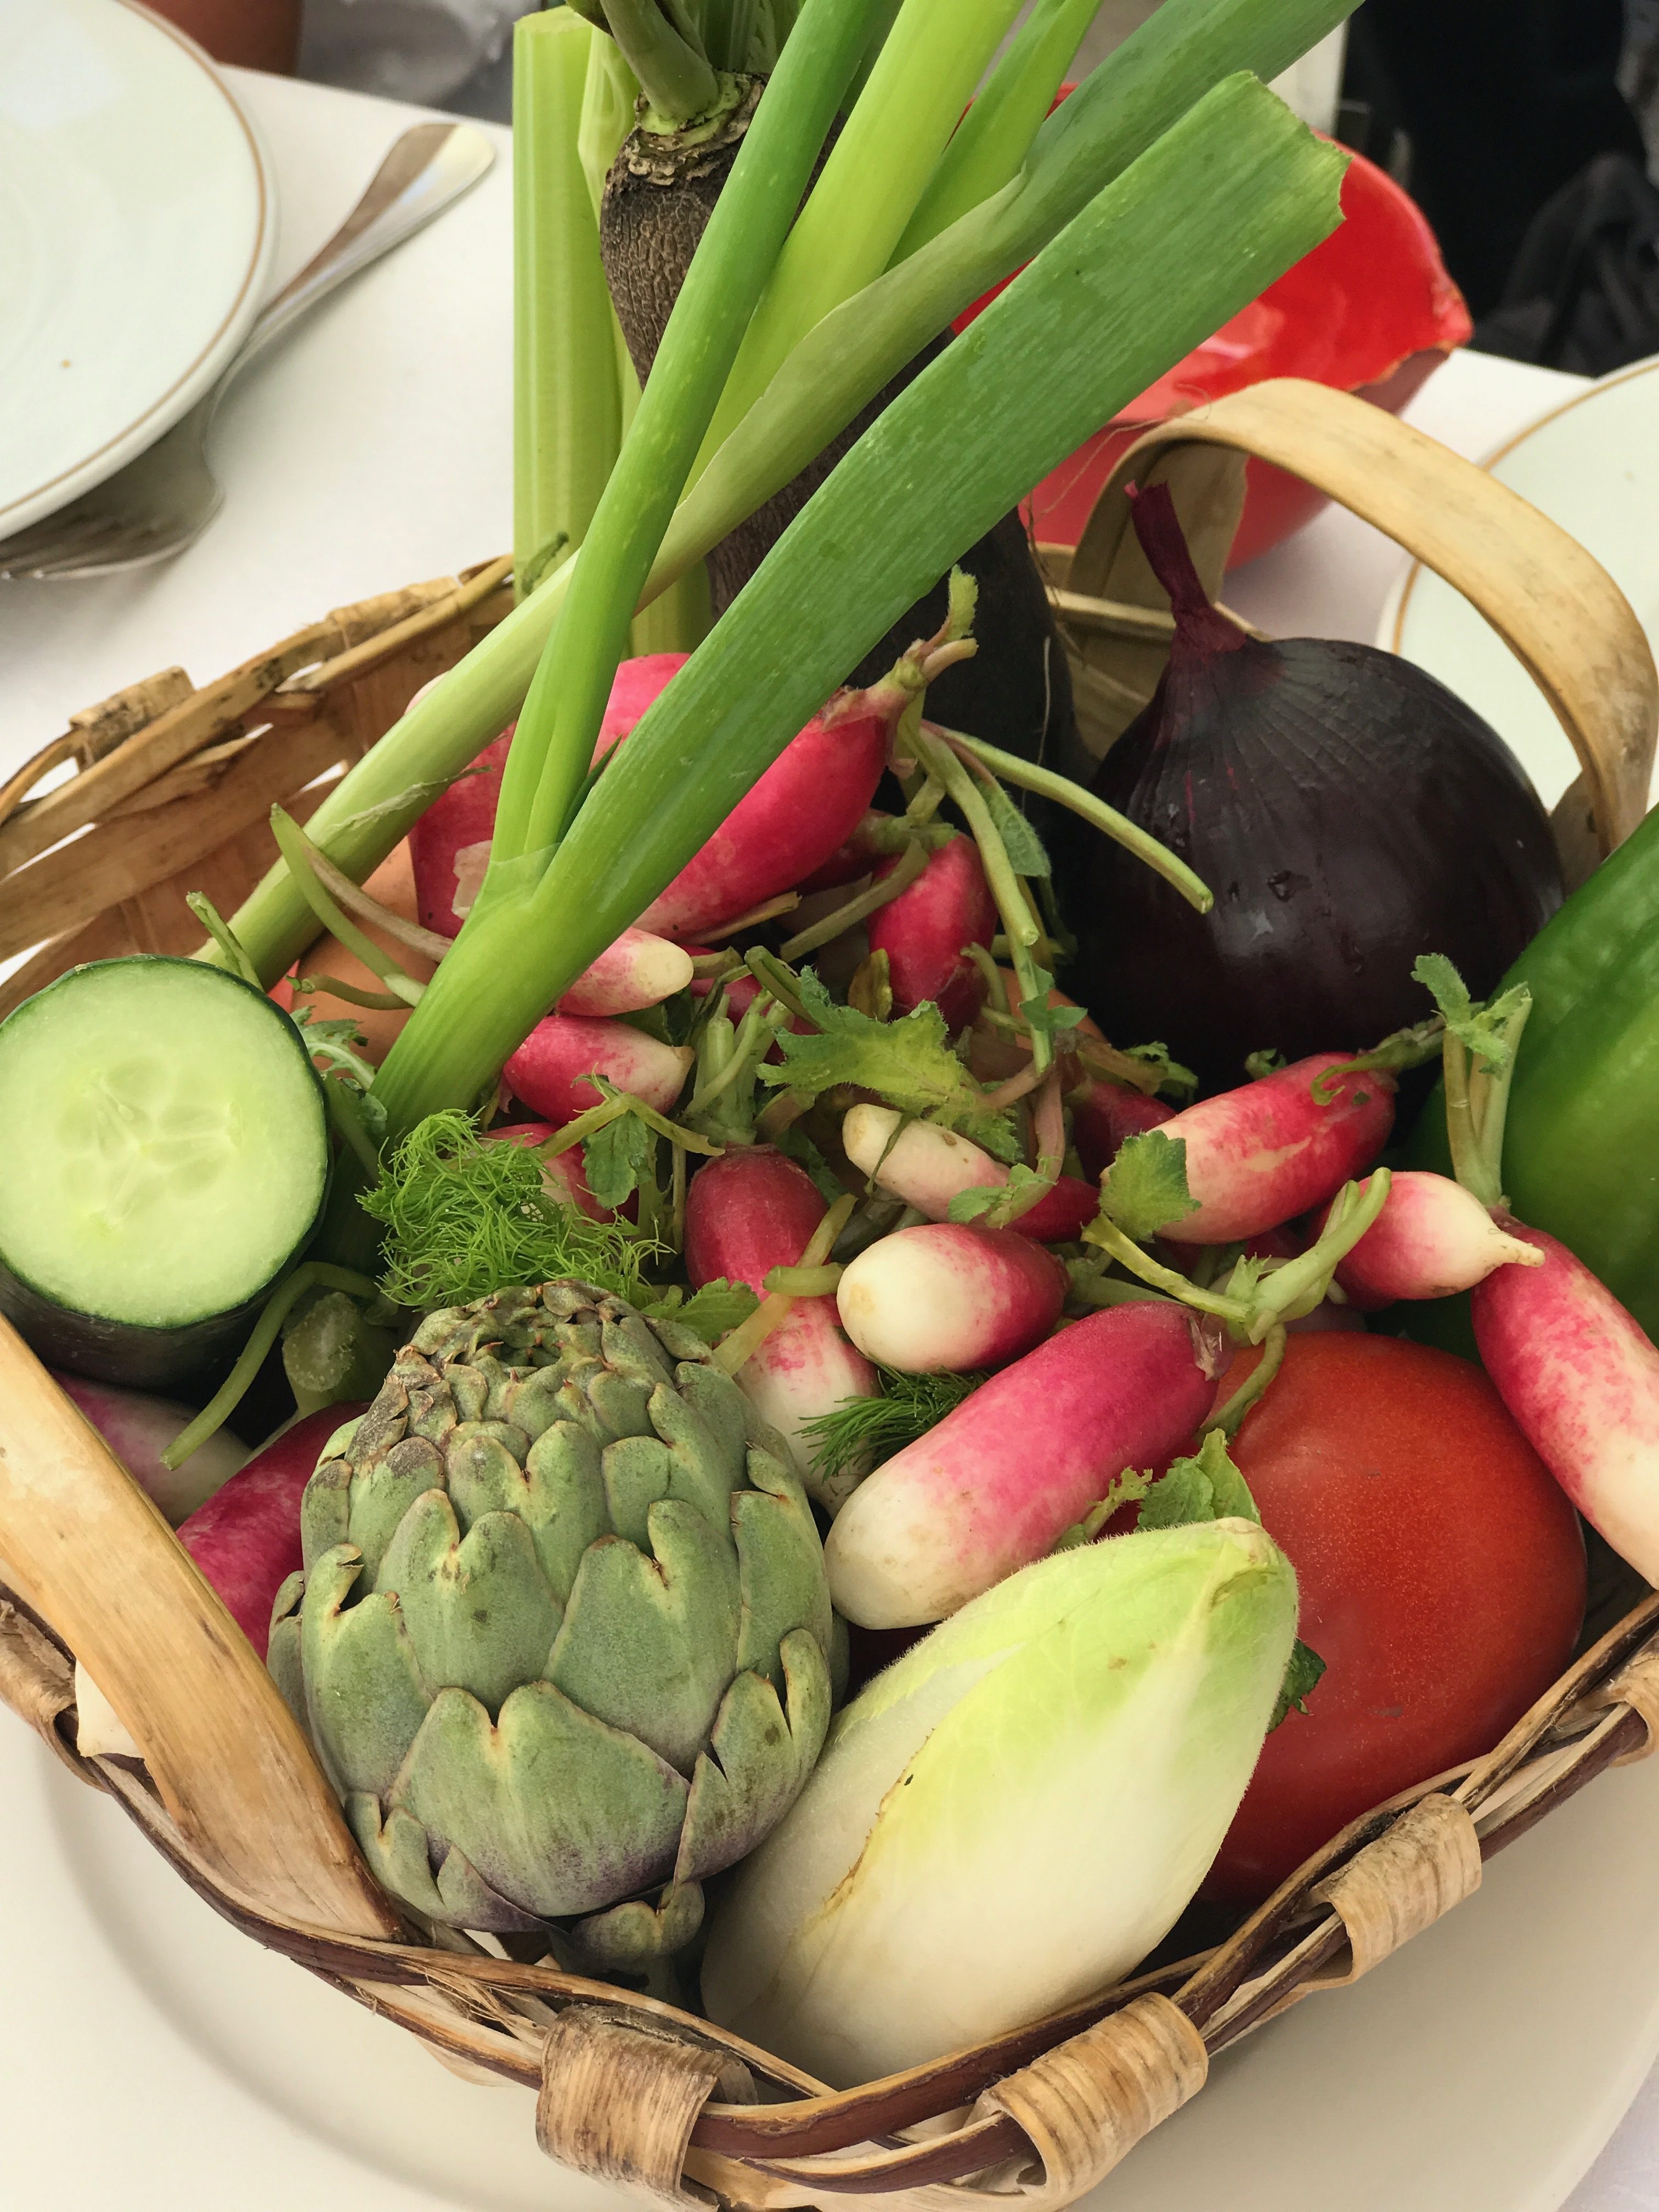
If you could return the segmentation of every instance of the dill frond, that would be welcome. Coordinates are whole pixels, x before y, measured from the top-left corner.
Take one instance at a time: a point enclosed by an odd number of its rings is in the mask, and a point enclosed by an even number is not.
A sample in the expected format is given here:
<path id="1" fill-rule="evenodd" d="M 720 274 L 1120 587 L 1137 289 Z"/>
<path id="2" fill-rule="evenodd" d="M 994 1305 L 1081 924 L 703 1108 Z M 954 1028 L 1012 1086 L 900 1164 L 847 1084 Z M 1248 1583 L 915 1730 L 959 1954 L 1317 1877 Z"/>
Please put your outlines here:
<path id="1" fill-rule="evenodd" d="M 987 1378 L 982 1373 L 909 1374 L 878 1366 L 883 1395 L 872 1398 L 853 1398 L 802 1425 L 802 1432 L 811 1450 L 820 1478 L 828 1480 L 862 1466 L 872 1468 L 896 1454 L 938 1424 Z"/>

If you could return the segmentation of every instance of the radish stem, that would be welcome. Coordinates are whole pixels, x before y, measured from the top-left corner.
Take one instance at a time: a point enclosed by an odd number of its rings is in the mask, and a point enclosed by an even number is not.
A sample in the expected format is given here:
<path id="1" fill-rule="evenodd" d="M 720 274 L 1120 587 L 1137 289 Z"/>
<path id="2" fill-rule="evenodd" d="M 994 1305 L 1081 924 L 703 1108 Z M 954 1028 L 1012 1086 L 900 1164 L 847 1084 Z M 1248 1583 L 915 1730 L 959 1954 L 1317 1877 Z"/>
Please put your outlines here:
<path id="1" fill-rule="evenodd" d="M 921 839 L 908 842 L 896 867 L 888 874 L 813 925 L 786 941 L 780 950 L 780 957 L 791 963 L 830 942 L 894 900 L 919 877 L 930 855 L 930 848 Z"/>
<path id="2" fill-rule="evenodd" d="M 1284 1358 L 1288 1339 L 1284 1326 L 1275 1322 L 1268 1330 L 1263 1342 L 1261 1357 L 1249 1376 L 1207 1420 L 1206 1429 L 1218 1429 L 1229 1441 L 1236 1435 L 1244 1418 L 1277 1373 Z"/>
<path id="3" fill-rule="evenodd" d="M 307 902 L 319 920 L 373 972 L 380 975 L 399 1001 L 412 1007 L 422 995 L 425 987 L 411 980 L 385 951 L 350 921 L 321 883 L 315 866 L 316 849 L 296 823 L 279 806 L 272 806 L 270 818 L 274 836 Z"/>

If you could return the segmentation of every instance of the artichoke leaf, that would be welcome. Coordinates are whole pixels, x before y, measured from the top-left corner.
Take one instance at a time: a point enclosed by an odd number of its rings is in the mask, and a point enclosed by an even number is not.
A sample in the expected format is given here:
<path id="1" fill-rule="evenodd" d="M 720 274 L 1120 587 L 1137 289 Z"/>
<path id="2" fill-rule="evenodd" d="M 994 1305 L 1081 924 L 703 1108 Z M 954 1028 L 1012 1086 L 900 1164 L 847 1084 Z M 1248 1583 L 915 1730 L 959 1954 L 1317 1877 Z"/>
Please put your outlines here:
<path id="1" fill-rule="evenodd" d="M 576 1424 L 561 1419 L 538 1436 L 527 1455 L 523 1516 L 532 1532 L 544 1575 L 559 1604 L 567 1606 L 582 1558 L 589 1547 L 609 1528 L 600 1449 L 589 1434 Z"/>
<path id="2" fill-rule="evenodd" d="M 637 1314 L 625 1309 L 614 1308 L 602 1312 L 599 1356 L 605 1365 L 617 1374 L 635 1379 L 650 1390 L 672 1382 L 673 1370 L 649 1325 Z"/>
<path id="3" fill-rule="evenodd" d="M 423 1437 L 411 1436 L 405 1437 L 365 1468 L 353 1471 L 349 1496 L 349 1525 L 342 1540 L 354 1544 L 362 1554 L 366 1582 L 375 1586 L 386 1550 L 409 1508 L 424 1493 L 445 1486 L 444 1459 L 437 1447 Z"/>
<path id="4" fill-rule="evenodd" d="M 494 1419 L 459 1424 L 445 1440 L 442 1459 L 444 1480 L 464 1534 L 487 1512 L 496 1511 L 521 1512 L 524 1503 L 524 1463 L 531 1443 L 527 1435 L 511 1423 Z"/>
<path id="5" fill-rule="evenodd" d="M 532 1532 L 517 1515 L 485 1513 L 463 1538 L 452 1503 L 443 1492 L 429 1492 L 410 1507 L 386 1551 L 379 1578 L 382 1589 L 398 1593 L 410 1641 L 428 1680 L 464 1688 L 494 1711 L 516 1686 L 538 1676 L 561 1626 L 562 1613 L 540 1566 Z"/>
<path id="6" fill-rule="evenodd" d="M 636 1973 L 683 1949 L 699 1932 L 703 1917 L 703 1895 L 698 1884 L 675 1881 L 664 1887 L 655 1905 L 646 1899 L 631 1900 L 581 1921 L 564 1934 L 572 1970 L 605 1978 L 622 1972 Z"/>
<path id="7" fill-rule="evenodd" d="M 749 1670 L 736 1675 L 720 1707 L 708 1752 L 697 1761 L 676 1870 L 677 1882 L 704 1880 L 743 1857 L 782 1817 L 799 1793 L 817 1759 L 828 1731 L 831 1709 L 830 1678 L 823 1650 L 810 1631 L 794 1630 L 783 1639 L 781 1658 L 787 1691 L 784 1704 L 769 1679 Z"/>
<path id="8" fill-rule="evenodd" d="M 550 1683 L 534 1680 L 513 1692 L 493 1725 L 484 1707 L 465 1691 L 446 1688 L 436 1696 L 391 1792 L 392 1802 L 419 1820 L 439 1854 L 459 1848 L 488 1887 L 544 1919 L 595 1911 L 665 1880 L 672 1867 L 689 1790 L 684 1779 L 640 1741 L 584 1711 Z"/>
<path id="9" fill-rule="evenodd" d="M 349 1540 L 349 1516 L 352 1470 L 349 1460 L 342 1457 L 322 1462 L 311 1476 L 303 1492 L 301 1510 L 301 1553 L 304 1567 L 308 1571 L 327 1551 Z"/>
<path id="10" fill-rule="evenodd" d="M 280 1692 L 302 1731 L 309 1736 L 309 1722 L 306 1709 L 303 1660 L 301 1647 L 300 1613 L 307 1582 L 303 1571 L 289 1576 L 279 1589 L 273 1606 L 267 1653 L 267 1667 Z"/>
<path id="11" fill-rule="evenodd" d="M 362 1575 L 361 1557 L 353 1547 L 341 1546 L 323 1555 L 307 1577 L 300 1618 L 300 1640 L 310 1735 L 325 1767 L 338 1790 L 385 1795 L 427 1716 L 431 1697 L 394 1595 L 369 1593 L 353 1606 L 347 1603 Z"/>
<path id="12" fill-rule="evenodd" d="M 671 1495 L 691 1504 L 726 1543 L 730 1544 L 729 1502 L 735 1485 L 742 1480 L 743 1449 L 727 1449 L 721 1423 L 712 1422 L 672 1386 L 665 1385 L 653 1394 L 651 1407 L 653 1425 L 670 1455 L 673 1468 Z"/>
<path id="13" fill-rule="evenodd" d="M 655 1386 L 632 1376 L 618 1375 L 602 1367 L 594 1370 L 586 1381 L 587 1397 L 595 1414 L 613 1437 L 644 1437 L 653 1432 L 649 1407 Z"/>
<path id="14" fill-rule="evenodd" d="M 548 1679 L 588 1711 L 636 1736 L 683 1774 L 689 1775 L 705 1745 L 737 1664 L 738 1569 L 729 1548 L 692 1505 L 671 1498 L 652 1504 L 647 1514 L 651 1558 L 619 1536 L 602 1539 L 586 1553 L 546 1671 Z"/>
<path id="15" fill-rule="evenodd" d="M 730 1513 L 738 1546 L 743 1599 L 737 1666 L 759 1672 L 779 1682 L 777 1655 L 781 1638 L 792 1630 L 801 1626 L 812 1632 L 827 1662 L 833 1645 L 832 1613 L 823 1566 L 822 1543 L 802 1486 L 792 1470 L 766 1452 L 752 1448 L 748 1455 L 748 1477 L 754 1488 L 733 1493 Z"/>

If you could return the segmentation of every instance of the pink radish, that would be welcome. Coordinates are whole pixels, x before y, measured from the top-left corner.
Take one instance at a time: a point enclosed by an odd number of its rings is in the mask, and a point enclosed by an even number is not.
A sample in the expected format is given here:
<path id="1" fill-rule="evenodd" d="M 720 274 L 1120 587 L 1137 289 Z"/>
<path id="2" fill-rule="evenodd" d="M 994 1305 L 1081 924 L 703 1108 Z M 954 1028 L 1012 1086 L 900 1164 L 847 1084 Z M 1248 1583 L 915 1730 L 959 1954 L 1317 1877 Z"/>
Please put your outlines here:
<path id="1" fill-rule="evenodd" d="M 1008 1169 L 965 1137 L 925 1121 L 908 1121 L 894 1109 L 866 1103 L 852 1107 L 842 1120 L 842 1144 L 850 1163 L 878 1187 L 936 1222 L 947 1220 L 951 1200 L 967 1189 L 1002 1188 L 1010 1180 Z M 1074 1241 L 1099 1210 L 1095 1188 L 1075 1177 L 1060 1176 L 1047 1196 L 1018 1217 L 1015 1224 L 1022 1236 L 1044 1243 Z"/>
<path id="2" fill-rule="evenodd" d="M 599 1017 L 618 1015 L 652 1007 L 692 983 L 693 957 L 677 943 L 630 927 L 591 964 L 557 1002 L 556 1012 L 567 1016 Z"/>
<path id="3" fill-rule="evenodd" d="M 969 837 L 957 836 L 931 855 L 915 882 L 869 918 L 867 931 L 871 951 L 886 953 L 895 1012 L 906 1014 L 927 1000 L 935 1003 L 952 1036 L 973 1023 L 986 999 L 986 981 L 964 949 L 972 943 L 989 947 L 997 932 L 999 918 L 975 844 Z M 896 858 L 876 868 L 878 880 L 898 865 Z"/>
<path id="4" fill-rule="evenodd" d="M 731 921 L 812 873 L 848 837 L 863 816 L 886 763 L 891 726 L 905 700 L 896 686 L 840 695 L 788 744 L 690 862 L 638 919 L 641 927 L 684 940 Z M 650 701 L 644 698 L 629 720 L 617 709 L 619 690 L 629 678 L 630 700 L 654 678 L 630 675 L 641 664 L 627 662 L 620 672 L 594 756 L 599 760 L 625 737 Z M 652 656 L 652 664 L 679 663 L 678 656 Z"/>
<path id="5" fill-rule="evenodd" d="M 1471 1192 L 1448 1178 L 1425 1171 L 1396 1171 L 1379 1218 L 1340 1262 L 1335 1279 L 1354 1309 L 1374 1310 L 1397 1300 L 1435 1299 L 1472 1289 L 1496 1269 L 1512 1263 L 1534 1268 L 1542 1264 L 1540 1249 L 1504 1229 Z"/>
<path id="6" fill-rule="evenodd" d="M 589 1077 L 596 1072 L 618 1089 L 632 1093 L 657 1111 L 666 1113 L 677 1101 L 695 1056 L 690 1047 L 672 1047 L 621 1021 L 557 1014 L 544 1018 L 506 1064 L 502 1073 L 510 1090 L 556 1129 L 599 1103 L 603 1094 Z"/>
<path id="7" fill-rule="evenodd" d="M 769 1146 L 732 1150 L 702 1167 L 690 1182 L 685 1215 L 685 1261 L 693 1288 L 722 1278 L 764 1295 L 763 1279 L 773 1267 L 794 1265 L 829 1209 L 811 1178 L 798 1164 Z M 764 1419 L 784 1437 L 808 1491 L 833 1513 L 858 1478 L 844 1475 L 832 1486 L 823 1482 L 802 1425 L 852 1398 L 878 1396 L 880 1387 L 872 1368 L 841 1332 L 833 1297 L 796 1298 L 786 1317 L 744 1361 L 736 1378 Z"/>
<path id="8" fill-rule="evenodd" d="M 544 1187 L 551 1186 L 550 1194 L 574 1206 L 590 1219 L 600 1222 L 614 1221 L 616 1210 L 601 1206 L 589 1188 L 583 1172 L 580 1146 L 574 1145 L 568 1151 L 548 1157 L 541 1162 Z M 557 1133 L 545 1121 L 501 1126 L 484 1132 L 484 1142 L 508 1142 L 528 1146 L 542 1145 Z"/>
<path id="9" fill-rule="evenodd" d="M 503 769 L 513 733 L 512 726 L 477 756 L 472 772 L 461 776 L 428 807 L 410 830 L 409 841 L 416 896 L 416 916 L 423 927 L 453 939 L 476 897 L 488 860 Z"/>
<path id="10" fill-rule="evenodd" d="M 1063 1532 L 1080 1520 L 1126 1469 L 1158 1467 L 1184 1447 L 1214 1402 L 1216 1378 L 1227 1358 L 1212 1327 L 1171 1304 L 1142 1302 L 1101 1311 L 1073 1324 L 985 1382 L 939 1424 L 871 1474 L 842 1510 L 826 1540 L 826 1563 L 836 1608 L 862 1628 L 897 1628 L 940 1620 L 1014 1571 L 1048 1553 Z"/>
<path id="11" fill-rule="evenodd" d="M 1386 1141 L 1394 1120 L 1395 1078 L 1384 1071 L 1343 1074 L 1334 1079 L 1328 1103 L 1315 1097 L 1313 1087 L 1326 1070 L 1346 1065 L 1340 1054 L 1313 1055 L 1239 1088 L 1201 1101 L 1163 1122 L 1159 1134 L 1186 1144 L 1186 1182 L 1198 1208 L 1160 1232 L 1170 1243 L 1218 1245 L 1249 1237 L 1331 1200 L 1344 1182 L 1369 1168 Z"/>
<path id="12" fill-rule="evenodd" d="M 1067 1284 L 1064 1269 L 1042 1246 L 1014 1231 L 944 1222 L 920 1224 L 882 1237 L 848 1263 L 836 1291 L 842 1324 L 854 1344 L 873 1360 L 904 1372 L 967 1371 L 1015 1360 L 1050 1334 L 1060 1316 Z"/>
<path id="13" fill-rule="evenodd" d="M 173 1401 L 59 1373 L 54 1376 L 60 1388 L 104 1438 L 132 1476 L 175 1528 L 202 1505 L 248 1458 L 247 1448 L 224 1428 L 205 1441 L 176 1472 L 166 1467 L 161 1455 L 196 1417 L 193 1410 Z"/>
<path id="14" fill-rule="evenodd" d="M 302 1566 L 300 1501 L 330 1437 L 368 1409 L 361 1403 L 329 1407 L 295 1422 L 266 1445 L 179 1529 L 179 1538 L 263 1660 L 266 1653 L 272 1607 L 283 1582 Z"/>
<path id="15" fill-rule="evenodd" d="M 884 829 L 896 818 L 879 810 L 866 811 L 847 839 L 797 886 L 805 894 L 845 887 L 872 873 L 880 860 L 889 856 L 889 849 L 877 842 L 873 834 Z"/>
<path id="16" fill-rule="evenodd" d="M 1622 1304 L 1564 1244 L 1499 1212 L 1498 1228 L 1544 1255 L 1538 1267 L 1499 1266 L 1471 1291 L 1472 1318 L 1481 1360 L 1510 1414 L 1574 1504 L 1615 1550 L 1650 1583 L 1659 1581 L 1659 1351 Z"/>
<path id="17" fill-rule="evenodd" d="M 1126 1086 L 1092 1078 L 1068 1095 L 1073 1143 L 1085 1173 L 1097 1179 L 1109 1164 L 1127 1137 L 1164 1125 L 1173 1118 L 1176 1109 L 1161 1101 Z"/>

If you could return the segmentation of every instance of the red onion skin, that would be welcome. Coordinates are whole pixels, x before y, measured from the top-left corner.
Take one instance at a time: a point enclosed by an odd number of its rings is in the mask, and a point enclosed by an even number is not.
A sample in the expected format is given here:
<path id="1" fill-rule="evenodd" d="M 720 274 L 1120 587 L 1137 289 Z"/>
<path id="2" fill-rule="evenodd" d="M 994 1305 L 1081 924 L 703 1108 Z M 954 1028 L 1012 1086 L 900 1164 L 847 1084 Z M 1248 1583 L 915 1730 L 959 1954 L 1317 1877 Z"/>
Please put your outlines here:
<path id="1" fill-rule="evenodd" d="M 1442 951 L 1454 961 L 1476 995 L 1484 997 L 1561 902 L 1563 884 L 1547 820 L 1532 786 L 1495 731 L 1435 679 L 1396 656 L 1346 640 L 1249 640 L 1203 599 L 1162 486 L 1138 501 L 1135 525 L 1177 607 L 1176 637 L 1158 692 L 1100 763 L 1091 788 L 1187 860 L 1214 892 L 1214 909 L 1204 916 L 1121 848 L 1095 836 L 1060 848 L 1062 905 L 1080 945 L 1066 980 L 1112 1037 L 1160 1037 L 1208 1090 L 1241 1080 L 1247 1054 L 1272 1048 L 1292 1060 L 1321 1048 L 1360 1050 L 1421 1017 L 1424 999 L 1410 972 L 1419 953 Z"/>

